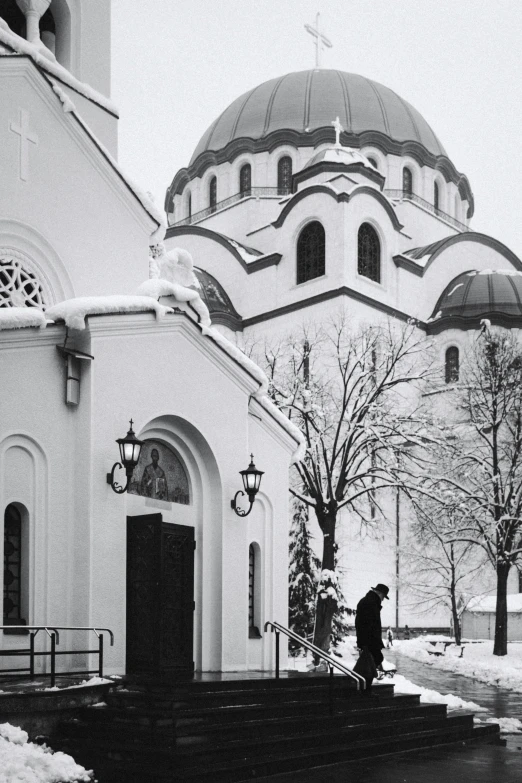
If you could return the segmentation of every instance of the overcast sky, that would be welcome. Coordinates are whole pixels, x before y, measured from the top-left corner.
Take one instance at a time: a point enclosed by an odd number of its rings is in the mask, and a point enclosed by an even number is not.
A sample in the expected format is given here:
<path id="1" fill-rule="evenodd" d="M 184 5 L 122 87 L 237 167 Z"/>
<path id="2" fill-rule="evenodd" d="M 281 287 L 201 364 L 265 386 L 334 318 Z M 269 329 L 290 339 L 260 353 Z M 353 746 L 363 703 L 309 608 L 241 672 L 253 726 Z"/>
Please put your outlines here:
<path id="1" fill-rule="evenodd" d="M 198 141 L 211 122 L 240 94 L 275 76 L 315 66 L 312 38 L 304 31 L 304 23 L 313 23 L 319 10 L 324 31 L 334 45 L 324 53 L 323 66 L 361 74 L 388 86 L 416 107 L 435 131 L 457 169 L 469 177 L 476 205 L 472 227 L 500 239 L 522 259 L 522 57 L 522 0 L 255 0 L 112 0 L 113 71 L 112 96 L 120 110 L 120 161 L 124 169 L 163 205 L 165 191 L 177 170 L 187 164 Z"/>

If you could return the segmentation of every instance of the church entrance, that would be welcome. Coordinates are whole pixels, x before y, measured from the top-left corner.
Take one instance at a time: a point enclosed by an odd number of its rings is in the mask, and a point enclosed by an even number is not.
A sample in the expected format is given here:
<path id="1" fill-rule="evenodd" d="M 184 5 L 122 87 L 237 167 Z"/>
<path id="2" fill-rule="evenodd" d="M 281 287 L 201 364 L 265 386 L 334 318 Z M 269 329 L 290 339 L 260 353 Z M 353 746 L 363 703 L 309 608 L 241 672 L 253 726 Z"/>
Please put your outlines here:
<path id="1" fill-rule="evenodd" d="M 163 522 L 161 513 L 127 517 L 127 612 L 126 669 L 128 674 L 164 674 L 191 677 L 194 671 L 193 650 L 194 580 L 194 528 Z"/>

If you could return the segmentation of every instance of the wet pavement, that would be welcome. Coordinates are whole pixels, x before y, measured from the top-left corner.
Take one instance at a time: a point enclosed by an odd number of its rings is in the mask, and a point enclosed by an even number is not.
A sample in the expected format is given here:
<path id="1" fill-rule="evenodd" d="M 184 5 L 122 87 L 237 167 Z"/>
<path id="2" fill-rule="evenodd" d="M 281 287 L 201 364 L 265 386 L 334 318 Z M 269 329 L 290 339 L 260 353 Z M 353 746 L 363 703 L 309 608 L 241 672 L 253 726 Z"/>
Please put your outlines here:
<path id="1" fill-rule="evenodd" d="M 522 783 L 522 735 L 510 735 L 505 738 L 507 744 L 482 745 L 466 744 L 450 749 L 437 749 L 422 751 L 360 762 L 346 763 L 276 776 L 266 779 L 268 783 L 447 783 Z M 440 670 L 408 658 L 393 650 L 385 650 L 385 659 L 397 666 L 398 673 L 417 684 L 444 694 L 452 693 L 467 701 L 472 701 L 488 709 L 488 713 L 480 713 L 481 720 L 489 716 L 518 718 L 522 721 L 522 694 L 490 686 L 460 675 Z"/>

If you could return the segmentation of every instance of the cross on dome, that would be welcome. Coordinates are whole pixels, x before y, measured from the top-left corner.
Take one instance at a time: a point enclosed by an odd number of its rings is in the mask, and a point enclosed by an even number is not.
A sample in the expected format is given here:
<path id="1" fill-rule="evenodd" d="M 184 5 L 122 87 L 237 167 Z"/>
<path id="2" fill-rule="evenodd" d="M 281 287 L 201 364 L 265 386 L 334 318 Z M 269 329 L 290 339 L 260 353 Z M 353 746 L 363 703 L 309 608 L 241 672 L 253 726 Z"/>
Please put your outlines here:
<path id="1" fill-rule="evenodd" d="M 345 129 L 342 125 L 338 116 L 337 116 L 335 120 L 331 122 L 334 128 L 336 135 L 335 145 L 337 148 L 341 147 L 340 138 L 341 132 Z"/>
<path id="2" fill-rule="evenodd" d="M 315 64 L 316 68 L 321 68 L 320 59 L 322 47 L 332 48 L 332 44 L 328 38 L 324 34 L 320 32 L 319 23 L 320 14 L 317 12 L 316 17 L 315 27 L 306 23 L 304 26 L 306 31 L 315 39 L 314 42 L 316 53 L 316 60 Z"/>

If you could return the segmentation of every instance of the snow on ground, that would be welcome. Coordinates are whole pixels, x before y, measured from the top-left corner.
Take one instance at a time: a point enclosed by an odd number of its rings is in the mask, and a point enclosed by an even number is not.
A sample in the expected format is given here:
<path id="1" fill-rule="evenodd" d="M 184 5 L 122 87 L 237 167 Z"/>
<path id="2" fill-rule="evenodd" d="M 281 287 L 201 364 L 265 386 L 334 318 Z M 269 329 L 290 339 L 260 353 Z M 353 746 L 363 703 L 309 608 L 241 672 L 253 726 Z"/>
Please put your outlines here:
<path id="1" fill-rule="evenodd" d="M 93 773 L 78 765 L 70 755 L 60 752 L 54 752 L 45 745 L 40 746 L 28 741 L 28 734 L 21 729 L 8 723 L 2 723 L 0 727 L 0 783 L 57 783 L 85 782 L 93 780 Z"/>
<path id="2" fill-rule="evenodd" d="M 98 676 L 94 676 L 89 679 L 83 680 L 81 682 L 71 685 L 62 687 L 56 686 L 48 687 L 41 689 L 37 689 L 35 690 L 52 691 L 61 691 L 80 688 L 88 687 L 96 685 L 113 684 L 113 679 L 101 678 Z"/>
<path id="3" fill-rule="evenodd" d="M 410 681 L 401 675 L 395 673 L 394 677 L 386 677 L 383 683 L 395 685 L 395 693 L 419 694 L 421 703 L 433 703 L 446 704 L 450 710 L 461 709 L 476 712 L 484 712 L 488 710 L 473 702 L 466 701 L 453 694 L 442 694 L 434 690 L 425 688 Z M 339 645 L 334 656 L 350 668 L 354 666 L 359 654 L 356 648 L 356 638 L 350 635 Z M 289 658 L 289 668 L 304 672 L 311 663 L 311 655 L 307 657 Z M 383 669 L 393 669 L 393 665 L 385 659 L 383 663 Z"/>
<path id="4" fill-rule="evenodd" d="M 442 649 L 442 645 L 433 646 L 429 640 L 439 642 L 446 637 L 421 637 L 410 640 L 394 640 L 394 648 L 404 655 L 436 668 L 457 673 L 477 680 L 484 683 L 516 691 L 522 692 L 522 643 L 508 643 L 508 655 L 503 657 L 493 655 L 493 641 L 481 641 L 470 643 L 463 642 L 464 650 L 462 659 L 460 655 L 460 649 L 453 645 L 447 648 L 445 654 L 440 656 L 430 655 L 427 650 Z"/>

